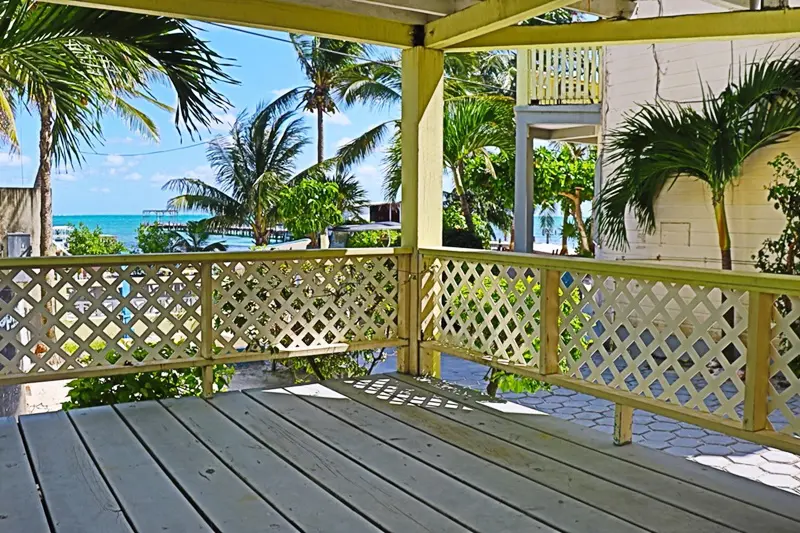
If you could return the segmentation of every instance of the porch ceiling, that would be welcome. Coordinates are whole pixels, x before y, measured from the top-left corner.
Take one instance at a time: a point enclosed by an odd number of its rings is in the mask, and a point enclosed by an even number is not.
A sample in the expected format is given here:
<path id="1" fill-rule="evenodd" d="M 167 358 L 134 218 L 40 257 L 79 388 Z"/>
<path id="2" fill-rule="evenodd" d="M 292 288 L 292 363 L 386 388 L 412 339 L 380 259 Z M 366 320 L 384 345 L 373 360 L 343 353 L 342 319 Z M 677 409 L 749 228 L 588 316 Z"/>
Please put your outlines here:
<path id="1" fill-rule="evenodd" d="M 512 48 L 531 46 L 601 44 L 626 44 L 683 40 L 723 39 L 766 36 L 792 36 L 800 34 L 800 10 L 793 9 L 758 12 L 736 12 L 629 21 L 623 20 L 580 23 L 567 26 L 525 27 L 515 25 L 521 21 L 563 7 L 592 12 L 602 17 L 623 18 L 630 14 L 634 2 L 625 0 L 402 0 L 45 0 L 49 2 L 163 15 L 354 40 L 401 48 L 422 45 L 447 51 Z"/>

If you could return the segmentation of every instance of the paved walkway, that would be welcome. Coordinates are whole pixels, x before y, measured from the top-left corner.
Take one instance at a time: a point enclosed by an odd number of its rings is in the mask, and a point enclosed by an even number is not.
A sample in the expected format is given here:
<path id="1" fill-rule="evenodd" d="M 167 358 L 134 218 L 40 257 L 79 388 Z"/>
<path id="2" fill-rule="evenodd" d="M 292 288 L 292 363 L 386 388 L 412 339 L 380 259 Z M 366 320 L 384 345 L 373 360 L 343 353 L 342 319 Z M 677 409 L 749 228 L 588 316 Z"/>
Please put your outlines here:
<path id="1" fill-rule="evenodd" d="M 662 416 L 636 410 L 634 416 L 634 441 L 658 450 L 792 492 L 800 495 L 800 456 L 745 441 Z M 532 394 L 524 393 L 508 393 L 500 395 L 505 398 L 560 418 L 606 433 L 613 434 L 614 403 L 562 388 L 554 387 L 550 391 L 542 390 Z M 457 384 L 477 389 L 485 390 L 487 367 L 448 355 L 442 355 L 442 379 Z"/>

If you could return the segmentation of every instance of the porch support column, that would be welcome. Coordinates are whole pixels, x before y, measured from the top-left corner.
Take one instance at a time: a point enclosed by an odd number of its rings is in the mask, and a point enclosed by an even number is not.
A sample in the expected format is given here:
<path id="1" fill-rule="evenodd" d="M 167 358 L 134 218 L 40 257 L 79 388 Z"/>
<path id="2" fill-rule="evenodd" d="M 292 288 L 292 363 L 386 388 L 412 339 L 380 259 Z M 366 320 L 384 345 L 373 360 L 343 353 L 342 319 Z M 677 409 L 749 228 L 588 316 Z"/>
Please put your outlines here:
<path id="1" fill-rule="evenodd" d="M 409 346 L 398 351 L 398 371 L 414 375 L 432 375 L 438 377 L 440 373 L 440 353 L 421 348 L 424 306 L 432 304 L 424 274 L 428 271 L 423 265 L 419 253 L 420 248 L 442 246 L 443 115 L 444 111 L 443 83 L 444 77 L 444 52 L 417 46 L 402 51 L 402 197 L 401 210 L 402 246 L 413 249 L 407 283 L 401 286 L 401 309 L 406 321 Z"/>
<path id="2" fill-rule="evenodd" d="M 514 218 L 515 243 L 514 252 L 533 253 L 533 201 L 534 187 L 533 164 L 533 141 L 529 126 L 517 112 L 516 141 L 515 181 L 515 195 Z"/>

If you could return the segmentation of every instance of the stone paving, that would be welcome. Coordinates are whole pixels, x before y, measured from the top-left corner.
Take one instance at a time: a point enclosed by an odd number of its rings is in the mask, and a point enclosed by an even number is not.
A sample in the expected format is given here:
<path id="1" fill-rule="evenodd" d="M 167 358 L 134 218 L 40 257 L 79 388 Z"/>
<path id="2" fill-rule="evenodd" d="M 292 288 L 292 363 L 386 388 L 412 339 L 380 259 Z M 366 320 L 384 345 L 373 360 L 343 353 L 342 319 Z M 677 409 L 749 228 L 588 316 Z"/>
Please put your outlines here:
<path id="1" fill-rule="evenodd" d="M 800 456 L 745 441 L 662 416 L 638 410 L 634 413 L 634 441 L 642 445 L 779 488 L 800 495 Z M 506 393 L 500 396 L 559 418 L 613 435 L 614 403 L 562 388 L 554 387 L 549 391 L 542 390 L 535 393 Z M 442 379 L 452 383 L 481 390 L 485 389 L 487 368 L 481 365 L 442 354 Z"/>

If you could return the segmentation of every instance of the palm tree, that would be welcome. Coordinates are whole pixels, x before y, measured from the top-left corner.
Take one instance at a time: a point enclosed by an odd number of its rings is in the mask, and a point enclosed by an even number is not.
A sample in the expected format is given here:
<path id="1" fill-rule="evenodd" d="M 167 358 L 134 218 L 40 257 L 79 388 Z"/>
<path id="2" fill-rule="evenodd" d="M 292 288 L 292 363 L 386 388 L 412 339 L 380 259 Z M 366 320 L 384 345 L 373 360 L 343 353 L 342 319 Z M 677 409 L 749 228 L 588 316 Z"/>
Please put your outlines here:
<path id="1" fill-rule="evenodd" d="M 714 209 L 723 269 L 732 269 L 731 243 L 725 205 L 725 194 L 740 176 L 744 162 L 759 149 L 779 142 L 800 129 L 800 60 L 792 58 L 793 50 L 777 58 L 769 56 L 744 68 L 739 80 L 714 97 L 705 92 L 701 109 L 659 102 L 646 105 L 636 112 L 627 116 L 619 127 L 611 133 L 606 154 L 607 161 L 617 167 L 610 181 L 598 197 L 599 219 L 599 233 L 610 246 L 626 247 L 625 215 L 628 209 L 632 211 L 640 227 L 651 233 L 655 230 L 655 203 L 662 191 L 680 177 L 689 177 L 705 183 L 709 188 Z"/>
<path id="2" fill-rule="evenodd" d="M 198 252 L 221 251 L 226 251 L 227 247 L 220 241 L 208 243 L 211 234 L 207 226 L 204 221 L 189 221 L 186 225 L 185 235 L 178 232 L 173 232 L 171 247 L 171 251 L 178 252 Z"/>
<path id="3" fill-rule="evenodd" d="M 227 106 L 228 102 L 213 86 L 218 81 L 233 81 L 223 73 L 220 57 L 196 36 L 193 27 L 179 19 L 47 4 L 30 0 L 1 0 L 0 5 L 0 68 L 3 80 L 0 90 L 0 127 L 5 138 L 15 147 L 14 112 L 17 104 L 38 110 L 40 122 L 39 148 L 40 152 L 36 184 L 42 190 L 40 252 L 45 255 L 50 251 L 52 239 L 52 208 L 51 169 L 53 164 L 76 164 L 82 161 L 80 150 L 82 144 L 90 146 L 102 136 L 99 118 L 104 111 L 114 112 L 140 133 L 154 137 L 158 135 L 155 123 L 129 101 L 134 98 L 142 98 L 163 108 L 169 108 L 158 102 L 148 88 L 153 81 L 164 81 L 173 87 L 177 94 L 176 126 L 183 125 L 191 133 L 216 121 L 213 111 Z"/>
<path id="4" fill-rule="evenodd" d="M 365 53 L 364 45 L 353 42 L 325 38 L 304 36 L 293 34 L 290 37 L 295 49 L 300 64 L 309 84 L 292 90 L 289 94 L 301 97 L 303 109 L 316 115 L 317 139 L 317 163 L 321 164 L 325 159 L 324 150 L 324 117 L 339 112 L 339 104 L 346 101 L 345 96 L 347 81 L 351 75 L 350 71 L 358 64 L 357 58 Z"/>
<path id="5" fill-rule="evenodd" d="M 277 207 L 281 191 L 294 175 L 296 159 L 308 142 L 307 131 L 291 97 L 286 95 L 266 105 L 261 105 L 252 116 L 245 113 L 239 115 L 228 136 L 219 136 L 208 146 L 207 157 L 216 174 L 216 186 L 194 178 L 171 179 L 163 188 L 181 193 L 169 201 L 169 206 L 174 209 L 209 213 L 211 217 L 204 221 L 209 229 L 219 229 L 236 225 L 244 225 L 252 228 L 256 246 L 268 244 L 271 229 L 278 221 Z"/>
<path id="6" fill-rule="evenodd" d="M 509 98 L 468 96 L 450 99 L 445 102 L 444 122 L 444 165 L 453 178 L 455 193 L 458 197 L 468 230 L 475 233 L 471 199 L 464 182 L 465 166 L 470 159 L 477 157 L 483 159 L 489 174 L 495 175 L 495 168 L 491 156 L 493 151 L 514 151 L 513 101 Z M 387 198 L 395 199 L 401 188 L 401 141 L 399 129 L 397 129 L 386 154 L 384 187 Z"/>

